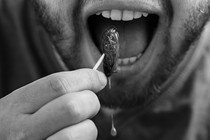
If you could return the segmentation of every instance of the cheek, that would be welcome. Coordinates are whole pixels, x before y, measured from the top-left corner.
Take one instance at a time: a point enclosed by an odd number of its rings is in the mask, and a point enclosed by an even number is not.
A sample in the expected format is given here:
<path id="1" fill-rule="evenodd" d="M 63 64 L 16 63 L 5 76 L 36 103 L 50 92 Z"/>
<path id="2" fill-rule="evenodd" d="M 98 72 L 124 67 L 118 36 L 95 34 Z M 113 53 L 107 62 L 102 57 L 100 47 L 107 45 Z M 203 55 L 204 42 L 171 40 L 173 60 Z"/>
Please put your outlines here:
<path id="1" fill-rule="evenodd" d="M 181 41 L 182 43 L 183 37 L 183 36 L 185 33 L 183 29 L 184 28 L 183 26 L 187 19 L 188 19 L 189 15 L 193 9 L 197 7 L 201 1 L 201 0 L 171 0 L 172 5 L 173 9 L 173 17 L 172 21 L 171 30 L 172 44 L 176 44 L 173 47 L 173 49 L 174 53 L 178 52 Z M 205 0 L 202 0 L 203 1 Z"/>
<path id="2" fill-rule="evenodd" d="M 54 41 L 57 40 L 57 32 L 53 32 L 55 31 L 59 31 L 60 34 L 58 34 L 63 36 L 63 38 L 68 38 L 71 34 L 73 37 L 73 20 L 70 19 L 73 19 L 73 15 L 75 7 L 78 3 L 80 1 L 76 0 L 33 0 L 38 2 L 40 7 L 42 8 L 43 6 L 43 11 L 41 12 L 44 12 L 42 19 L 46 24 L 46 28 L 50 28 L 49 30 L 51 31 L 52 29 L 52 32 L 50 32 Z"/>
<path id="3" fill-rule="evenodd" d="M 47 6 L 48 10 L 50 10 L 50 12 L 55 12 L 61 10 L 59 9 L 63 6 L 62 2 L 63 3 L 67 0 L 62 1 L 58 0 L 39 0 L 42 1 L 43 4 Z"/>
<path id="4" fill-rule="evenodd" d="M 189 12 L 189 10 L 196 7 L 202 2 L 206 1 L 208 0 L 171 0 L 172 5 L 174 13 L 174 20 L 179 19 L 181 19 L 188 16 Z"/>
<path id="5" fill-rule="evenodd" d="M 53 14 L 67 14 L 67 12 L 71 12 L 70 8 L 71 9 L 73 9 L 73 6 L 74 8 L 76 2 L 78 1 L 76 0 L 39 0 L 42 4 L 46 6 L 50 13 L 51 12 Z"/>

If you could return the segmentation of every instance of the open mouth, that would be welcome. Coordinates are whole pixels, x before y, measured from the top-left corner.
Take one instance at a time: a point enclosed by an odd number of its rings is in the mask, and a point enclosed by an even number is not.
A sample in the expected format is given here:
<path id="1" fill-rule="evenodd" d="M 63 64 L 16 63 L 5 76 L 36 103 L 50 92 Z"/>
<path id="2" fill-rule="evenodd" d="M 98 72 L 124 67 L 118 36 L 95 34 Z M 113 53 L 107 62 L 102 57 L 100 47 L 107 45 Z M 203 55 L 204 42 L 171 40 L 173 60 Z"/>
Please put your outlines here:
<path id="1" fill-rule="evenodd" d="M 117 1 L 110 0 L 102 1 L 104 0 L 88 4 L 82 11 L 82 16 L 84 25 L 83 38 L 80 39 L 84 39 L 81 46 L 85 46 L 81 50 L 83 55 L 85 55 L 84 66 L 89 61 L 93 67 L 103 52 L 104 42 L 104 35 L 111 29 L 116 29 L 119 36 L 119 57 L 117 61 L 118 65 L 117 69 L 117 73 L 112 75 L 109 83 L 111 83 L 111 88 L 108 86 L 102 90 L 98 96 L 100 101 L 103 106 L 115 108 L 127 108 L 141 104 L 144 104 L 145 94 L 151 79 L 153 73 L 156 69 L 160 56 L 164 48 L 162 45 L 162 38 L 165 34 L 164 30 L 165 28 L 165 13 L 162 6 L 157 1 L 153 1 L 115 0 Z M 102 66 L 98 70 L 105 72 Z M 87 45 L 83 42 L 87 42 Z"/>
<path id="2" fill-rule="evenodd" d="M 141 59 L 141 58 L 147 50 L 149 45 L 152 40 L 158 25 L 159 20 L 159 16 L 154 14 L 151 14 L 139 11 L 125 10 L 106 10 L 104 11 L 100 11 L 96 13 L 93 15 L 89 16 L 88 21 L 88 23 L 89 31 L 93 41 L 97 47 L 100 52 L 102 53 L 101 46 L 102 37 L 107 28 L 114 26 L 117 30 L 119 34 L 120 42 L 120 49 L 118 62 L 117 62 L 119 67 L 125 67 L 133 65 Z"/>

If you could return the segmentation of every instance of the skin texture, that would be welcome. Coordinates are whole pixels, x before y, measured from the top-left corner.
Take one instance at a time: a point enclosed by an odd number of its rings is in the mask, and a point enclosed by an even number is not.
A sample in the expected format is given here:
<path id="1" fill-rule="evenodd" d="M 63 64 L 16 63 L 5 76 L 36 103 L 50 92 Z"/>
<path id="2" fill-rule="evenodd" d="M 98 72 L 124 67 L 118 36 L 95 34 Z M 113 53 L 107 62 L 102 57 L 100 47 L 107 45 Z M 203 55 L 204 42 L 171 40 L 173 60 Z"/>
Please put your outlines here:
<path id="1" fill-rule="evenodd" d="M 103 73 L 88 69 L 83 69 L 81 70 L 52 74 L 52 75 L 45 77 L 17 90 L 13 92 L 9 95 L 1 99 L 0 104 L 0 125 L 6 127 L 0 127 L 0 138 L 6 140 L 27 140 L 29 139 L 34 140 L 38 140 L 45 139 L 49 137 L 49 140 L 58 139 L 86 139 L 91 140 L 96 138 L 97 134 L 97 130 L 95 124 L 89 119 L 96 115 L 100 108 L 100 104 L 96 95 L 99 90 L 103 89 L 106 84 L 106 79 Z"/>
<path id="2" fill-rule="evenodd" d="M 122 68 L 122 71 L 112 77 L 112 89 L 105 88 L 99 96 L 102 105 L 112 107 L 129 108 L 135 106 L 144 106 L 150 103 L 158 97 L 160 93 L 162 85 L 167 82 L 170 76 L 176 69 L 183 59 L 186 53 L 190 48 L 191 43 L 198 37 L 209 17 L 209 1 L 207 0 L 199 1 L 201 0 L 192 0 L 186 1 L 178 0 L 174 1 L 166 0 L 159 0 L 155 1 L 150 1 L 159 6 L 161 10 L 155 14 L 159 14 L 159 23 L 157 29 L 148 49 L 138 63 L 129 70 L 124 70 L 127 68 Z M 53 40 L 55 47 L 69 70 L 80 69 L 78 68 L 87 67 L 92 68 L 98 59 L 100 54 L 96 46 L 95 46 L 88 40 L 89 36 L 87 33 L 88 28 L 86 22 L 85 14 L 98 5 L 105 3 L 112 3 L 111 0 L 89 0 L 85 1 L 67 0 L 60 1 L 56 0 L 32 0 L 34 4 L 35 9 L 40 17 L 43 24 L 49 32 Z M 128 8 L 132 9 L 132 5 L 140 5 L 141 0 L 117 0 L 114 2 L 127 2 Z"/>
<path id="3" fill-rule="evenodd" d="M 208 0 L 148 0 L 160 6 L 162 10 L 158 13 L 159 17 L 159 26 L 150 45 L 149 50 L 142 58 L 135 67 L 131 67 L 132 71 L 127 71 L 125 67 L 117 74 L 112 77 L 112 89 L 104 88 L 107 82 L 104 74 L 89 69 L 75 70 L 86 67 L 91 69 L 100 56 L 98 49 L 88 40 L 87 27 L 85 14 L 93 8 L 92 6 L 103 5 L 103 3 L 111 3 L 113 0 L 31 0 L 35 10 L 41 21 L 51 37 L 57 52 L 70 72 L 57 73 L 36 81 L 17 90 L 0 100 L 0 126 L 6 126 L 0 129 L 0 133 L 1 139 L 9 140 L 14 139 L 30 139 L 39 140 L 43 139 L 56 140 L 64 139 L 65 140 L 83 140 L 81 139 L 92 140 L 97 138 L 97 129 L 94 123 L 90 119 L 98 113 L 101 105 L 111 107 L 129 108 L 142 107 L 152 102 L 159 97 L 162 85 L 169 80 L 171 73 L 175 72 L 177 67 L 182 61 L 194 40 L 199 36 L 210 15 Z M 115 0 L 115 1 L 124 3 L 128 8 L 132 2 L 137 6 L 141 0 Z"/>

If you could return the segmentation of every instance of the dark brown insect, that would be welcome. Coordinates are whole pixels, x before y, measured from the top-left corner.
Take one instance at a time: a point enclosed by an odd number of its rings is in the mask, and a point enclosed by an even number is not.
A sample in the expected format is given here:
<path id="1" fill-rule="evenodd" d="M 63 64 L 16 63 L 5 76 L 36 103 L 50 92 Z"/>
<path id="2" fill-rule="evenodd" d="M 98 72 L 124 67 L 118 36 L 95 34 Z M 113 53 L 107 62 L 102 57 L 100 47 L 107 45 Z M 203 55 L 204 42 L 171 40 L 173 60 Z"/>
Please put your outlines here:
<path id="1" fill-rule="evenodd" d="M 102 40 L 101 47 L 103 53 L 105 53 L 105 57 L 103 62 L 104 72 L 107 77 L 110 77 L 112 74 L 117 72 L 117 65 L 118 67 L 117 61 L 119 57 L 119 45 L 120 47 L 119 40 L 119 33 L 118 33 L 116 28 L 115 27 L 111 27 L 107 29 L 102 36 Z"/>

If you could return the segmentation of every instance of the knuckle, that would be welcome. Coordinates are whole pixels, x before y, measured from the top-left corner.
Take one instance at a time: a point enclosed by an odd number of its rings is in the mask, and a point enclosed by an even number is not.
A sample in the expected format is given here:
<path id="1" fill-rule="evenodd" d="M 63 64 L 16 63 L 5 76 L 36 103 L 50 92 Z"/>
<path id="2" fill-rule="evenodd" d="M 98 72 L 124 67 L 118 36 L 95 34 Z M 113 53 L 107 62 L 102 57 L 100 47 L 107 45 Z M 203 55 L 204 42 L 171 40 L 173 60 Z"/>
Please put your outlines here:
<path id="1" fill-rule="evenodd" d="M 56 93 L 65 94 L 68 92 L 68 88 L 69 88 L 67 80 L 65 78 L 58 74 L 54 74 L 53 76 L 52 74 L 49 78 L 49 86 L 52 90 L 56 92 Z"/>
<path id="2" fill-rule="evenodd" d="M 81 115 L 82 117 L 82 111 L 79 106 L 77 102 L 75 101 L 70 101 L 68 102 L 67 102 L 65 106 L 65 110 L 67 114 L 68 115 L 72 117 L 73 120 L 74 116 L 76 118 L 80 118 Z"/>
<path id="3" fill-rule="evenodd" d="M 82 92 L 77 96 L 74 96 L 72 99 L 72 96 L 70 96 L 64 99 L 63 103 L 62 108 L 67 116 L 70 116 L 73 120 L 74 118 L 76 119 L 80 118 L 80 119 L 85 117 L 92 117 L 96 115 L 100 109 L 100 103 L 98 98 L 94 92 L 87 90 Z"/>

